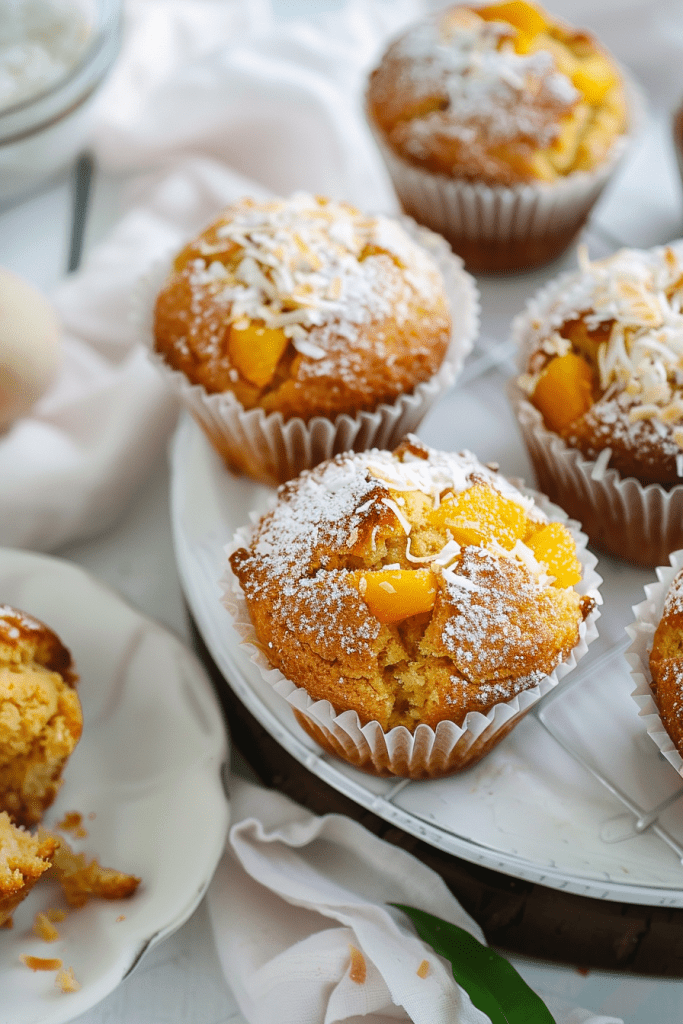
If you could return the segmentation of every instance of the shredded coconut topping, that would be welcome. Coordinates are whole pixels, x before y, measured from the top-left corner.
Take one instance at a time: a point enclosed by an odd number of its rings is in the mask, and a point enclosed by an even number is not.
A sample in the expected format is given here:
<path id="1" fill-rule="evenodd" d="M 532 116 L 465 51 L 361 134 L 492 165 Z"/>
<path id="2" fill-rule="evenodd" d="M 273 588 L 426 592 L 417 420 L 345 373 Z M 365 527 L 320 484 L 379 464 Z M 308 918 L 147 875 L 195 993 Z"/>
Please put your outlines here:
<path id="1" fill-rule="evenodd" d="M 646 251 L 623 249 L 607 259 L 590 263 L 585 257 L 581 271 L 553 304 L 543 329 L 556 328 L 581 316 L 590 331 L 603 324 L 611 324 L 609 339 L 599 348 L 598 361 L 601 388 L 604 393 L 613 385 L 628 389 L 629 397 L 639 397 L 639 411 L 632 412 L 632 419 L 657 417 L 668 423 L 683 418 L 683 268 L 675 251 L 669 247 Z M 541 347 L 549 353 L 562 354 L 556 329 Z"/>
<path id="2" fill-rule="evenodd" d="M 268 329 L 282 328 L 298 350 L 313 359 L 323 359 L 327 351 L 319 331 L 314 344 L 307 337 L 308 329 L 334 323 L 336 332 L 354 337 L 358 325 L 392 315 L 401 323 L 416 300 L 432 303 L 442 291 L 441 275 L 426 251 L 413 242 L 398 223 L 382 216 L 366 216 L 347 205 L 300 193 L 288 200 L 259 201 L 245 200 L 230 209 L 228 218 L 217 229 L 218 243 L 204 242 L 205 254 L 195 260 L 190 282 L 194 290 L 209 288 L 226 308 L 226 321 L 244 327 L 251 321 L 262 321 Z M 227 250 L 240 255 L 236 264 L 215 258 Z"/>
<path id="3" fill-rule="evenodd" d="M 600 393 L 588 415 L 603 447 L 615 444 L 633 451 L 654 448 L 674 463 L 681 449 L 683 416 L 683 266 L 678 252 L 670 246 L 647 251 L 624 249 L 603 260 L 590 262 L 585 251 L 580 252 L 580 270 L 549 303 L 545 316 L 531 323 L 529 350 L 552 356 L 565 354 L 572 346 L 558 333 L 574 321 L 582 320 L 588 331 L 602 330 L 595 360 Z M 520 375 L 519 386 L 532 396 L 542 370 Z M 598 475 L 604 472 L 611 451 L 597 469 Z M 532 360 L 529 370 L 539 370 Z"/>

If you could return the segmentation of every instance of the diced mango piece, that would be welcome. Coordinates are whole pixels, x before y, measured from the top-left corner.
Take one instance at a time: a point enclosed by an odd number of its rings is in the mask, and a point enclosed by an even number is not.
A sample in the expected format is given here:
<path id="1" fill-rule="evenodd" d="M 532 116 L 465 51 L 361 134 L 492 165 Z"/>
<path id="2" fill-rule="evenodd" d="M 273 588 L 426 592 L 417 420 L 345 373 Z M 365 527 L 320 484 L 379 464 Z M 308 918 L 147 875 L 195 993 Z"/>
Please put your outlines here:
<path id="1" fill-rule="evenodd" d="M 363 572 L 350 574 L 350 580 L 358 589 L 361 596 L 372 614 L 382 623 L 394 623 L 418 614 L 431 611 L 434 605 L 437 589 L 434 575 L 430 568 L 416 569 L 394 569 Z"/>
<path id="2" fill-rule="evenodd" d="M 466 519 L 459 521 L 456 517 L 448 522 L 447 527 L 454 540 L 462 546 L 485 546 L 490 536 L 484 530 L 478 530 L 474 527 L 468 524 Z"/>
<path id="3" fill-rule="evenodd" d="M 517 28 L 522 32 L 532 36 L 545 31 L 548 27 L 548 23 L 538 9 L 524 0 L 507 0 L 509 1 L 476 8 L 476 13 L 483 19 L 487 21 L 500 21 L 505 22 Z"/>
<path id="4" fill-rule="evenodd" d="M 532 401 L 542 414 L 548 428 L 559 433 L 588 411 L 592 405 L 595 375 L 593 370 L 583 357 L 572 351 L 551 360 L 540 376 L 532 397 Z"/>
<path id="5" fill-rule="evenodd" d="M 596 53 L 581 60 L 577 67 L 570 76 L 575 87 L 581 92 L 588 103 L 599 104 L 618 80 L 613 69 L 605 57 L 600 54 Z"/>
<path id="6" fill-rule="evenodd" d="M 265 387 L 273 378 L 277 364 L 289 343 L 288 339 L 281 328 L 270 329 L 252 322 L 246 328 L 237 328 L 234 323 L 230 329 L 228 341 L 228 351 L 233 364 L 244 378 L 258 387 Z"/>
<path id="7" fill-rule="evenodd" d="M 459 544 L 485 544 L 494 539 L 509 551 L 518 540 L 523 540 L 529 529 L 529 523 L 525 510 L 520 504 L 505 497 L 499 492 L 483 483 L 475 485 L 445 500 L 431 513 L 430 518 L 435 527 L 449 530 Z"/>
<path id="8" fill-rule="evenodd" d="M 575 543 L 568 529 L 562 523 L 551 523 L 542 527 L 526 541 L 527 546 L 532 550 L 538 561 L 544 563 L 547 568 L 548 574 L 555 577 L 555 585 L 562 588 L 571 586 L 580 581 L 582 574 L 581 566 L 576 553 Z"/>

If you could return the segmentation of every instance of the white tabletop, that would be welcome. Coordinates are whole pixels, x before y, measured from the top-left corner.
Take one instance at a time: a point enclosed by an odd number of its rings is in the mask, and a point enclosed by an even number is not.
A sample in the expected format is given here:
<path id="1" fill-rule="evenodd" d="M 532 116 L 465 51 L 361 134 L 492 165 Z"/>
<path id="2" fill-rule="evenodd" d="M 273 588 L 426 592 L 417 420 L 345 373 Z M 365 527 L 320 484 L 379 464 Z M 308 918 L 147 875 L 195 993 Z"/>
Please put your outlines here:
<path id="1" fill-rule="evenodd" d="M 203 903 L 188 923 L 144 957 L 137 969 L 103 1002 L 78 1019 L 84 1024 L 183 1024 L 190 1021 L 211 1024 L 243 1020 L 222 975 Z M 188 622 L 173 554 L 168 503 L 168 466 L 162 457 L 118 524 L 107 533 L 84 543 L 72 545 L 55 553 L 76 562 L 106 581 L 137 607 L 160 621 L 186 641 L 189 637 Z M 597 222 L 604 231 L 622 241 L 643 245 L 665 241 L 682 233 L 683 209 L 668 142 L 668 123 L 663 117 L 653 128 L 629 172 L 599 209 Z M 679 1024 L 683 1019 L 683 982 L 592 971 L 586 975 L 573 968 L 513 959 L 515 964 L 532 985 L 595 1011 L 622 1017 L 629 1024 Z M 67 173 L 39 193 L 8 209 L 0 210 L 0 262 L 47 290 L 65 272 L 71 213 L 71 180 Z M 116 220 L 123 181 L 98 174 L 91 200 L 85 249 L 101 238 Z M 508 325 L 499 323 L 487 302 L 499 282 L 490 281 L 483 284 L 484 331 L 493 337 L 503 337 Z M 630 201 L 644 166 L 654 180 L 648 202 L 634 207 Z M 520 305 L 525 295 L 523 277 L 504 285 L 520 293 Z M 282 9 L 302 7 L 281 2 Z"/>

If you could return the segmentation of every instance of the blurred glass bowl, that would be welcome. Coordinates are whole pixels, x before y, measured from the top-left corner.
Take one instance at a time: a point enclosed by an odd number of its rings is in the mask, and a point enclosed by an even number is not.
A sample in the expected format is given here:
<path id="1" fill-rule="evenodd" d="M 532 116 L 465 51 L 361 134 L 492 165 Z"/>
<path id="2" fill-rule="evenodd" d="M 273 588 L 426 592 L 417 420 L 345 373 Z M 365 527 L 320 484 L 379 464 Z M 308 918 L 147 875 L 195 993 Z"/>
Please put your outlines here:
<path id="1" fill-rule="evenodd" d="M 0 109 L 0 204 L 7 204 L 41 183 L 72 161 L 88 141 L 96 93 L 113 65 L 120 48 L 122 16 L 122 0 L 93 0 L 87 11 L 90 31 L 85 45 L 76 63 L 57 81 L 26 99 Z"/>

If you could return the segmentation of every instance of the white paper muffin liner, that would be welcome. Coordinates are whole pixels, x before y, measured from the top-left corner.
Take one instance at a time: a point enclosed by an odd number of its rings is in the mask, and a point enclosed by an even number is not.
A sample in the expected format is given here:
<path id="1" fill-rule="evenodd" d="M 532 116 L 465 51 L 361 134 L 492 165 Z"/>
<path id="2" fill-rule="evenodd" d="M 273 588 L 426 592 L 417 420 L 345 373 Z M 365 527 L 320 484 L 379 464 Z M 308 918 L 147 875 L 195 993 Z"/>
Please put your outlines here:
<path id="1" fill-rule="evenodd" d="M 683 566 L 683 550 L 676 550 L 669 555 L 670 565 L 656 567 L 658 581 L 645 586 L 646 599 L 632 609 L 637 619 L 625 629 L 631 639 L 631 643 L 626 653 L 635 687 L 631 694 L 637 705 L 647 731 L 663 755 L 681 776 L 683 776 L 683 759 L 668 734 L 661 719 L 652 694 L 649 660 L 655 630 L 661 618 L 666 595 L 674 578 Z"/>
<path id="2" fill-rule="evenodd" d="M 531 403 L 514 380 L 508 384 L 508 395 L 520 426 L 523 438 L 533 464 L 539 488 L 581 523 L 591 542 L 600 549 L 625 560 L 648 567 L 665 564 L 671 551 L 683 546 L 683 483 L 669 488 L 656 483 L 644 484 L 632 477 L 623 477 L 615 468 L 603 468 L 600 459 L 590 460 L 545 426 L 542 414 Z M 512 337 L 518 346 L 520 372 L 524 371 L 532 342 L 529 326 L 533 320 L 544 321 L 555 298 L 564 292 L 578 272 L 570 271 L 559 276 L 541 289 L 529 300 L 525 309 L 512 322 Z M 683 242 L 672 246 L 683 259 Z"/>
<path id="3" fill-rule="evenodd" d="M 586 547 L 587 539 L 580 526 L 544 496 L 515 482 L 520 490 L 533 498 L 550 520 L 565 523 L 573 536 L 584 576 L 575 589 L 581 594 L 595 597 L 596 606 L 579 628 L 579 641 L 563 663 L 536 685 L 507 701 L 496 704 L 485 714 L 469 712 L 460 727 L 449 721 L 441 721 L 435 730 L 421 723 L 413 733 L 401 725 L 385 732 L 376 720 L 362 726 L 357 711 L 345 711 L 337 714 L 329 701 L 314 701 L 304 688 L 298 686 L 271 665 L 258 642 L 239 583 L 229 567 L 222 580 L 223 603 L 233 618 L 233 623 L 262 676 L 289 704 L 298 722 L 327 751 L 372 774 L 420 779 L 443 777 L 473 765 L 502 739 L 546 693 L 574 668 L 598 634 L 596 623 L 601 602 L 599 590 L 602 579 L 596 571 L 597 559 Z M 227 556 L 240 547 L 248 546 L 254 526 L 247 526 L 238 530 L 231 544 L 226 547 Z M 261 517 L 253 513 L 254 524 Z"/>
<path id="4" fill-rule="evenodd" d="M 463 257 L 469 270 L 485 272 L 502 272 L 526 269 L 551 261 L 567 249 L 585 222 L 592 208 L 615 171 L 644 121 L 645 105 L 641 91 L 629 76 L 620 69 L 625 88 L 629 118 L 629 130 L 617 139 L 605 159 L 591 171 L 576 171 L 551 183 L 541 182 L 494 186 L 452 178 L 416 166 L 401 158 L 388 144 L 370 116 L 367 120 L 385 162 L 402 207 L 415 220 L 442 234 Z"/>
<path id="5" fill-rule="evenodd" d="M 406 217 L 399 220 L 411 237 L 429 251 L 441 272 L 452 318 L 451 340 L 439 370 L 429 379 L 416 385 L 412 392 L 400 395 L 393 403 L 381 403 L 373 411 L 362 411 L 354 415 L 340 414 L 333 420 L 317 416 L 306 422 L 298 416 L 287 420 L 279 412 L 267 414 L 262 408 L 245 410 L 232 393 L 209 394 L 201 385 L 192 384 L 183 373 L 172 368 L 153 349 L 152 313 L 155 298 L 168 272 L 169 260 L 155 268 L 143 285 L 144 297 L 140 299 L 142 328 L 152 360 L 202 428 L 229 468 L 266 483 L 276 485 L 294 477 L 302 471 L 344 451 L 362 451 L 373 447 L 391 449 L 408 433 L 415 430 L 430 408 L 454 383 L 478 335 L 480 310 L 479 293 L 475 282 L 444 239 Z"/>

